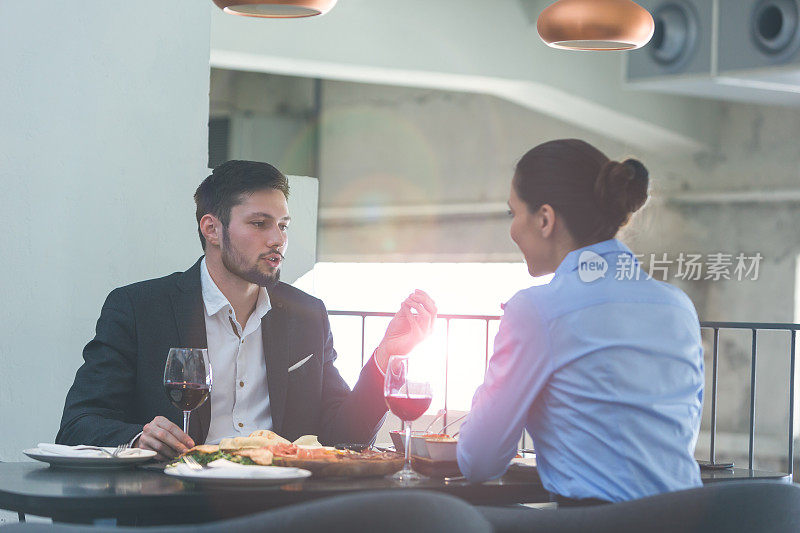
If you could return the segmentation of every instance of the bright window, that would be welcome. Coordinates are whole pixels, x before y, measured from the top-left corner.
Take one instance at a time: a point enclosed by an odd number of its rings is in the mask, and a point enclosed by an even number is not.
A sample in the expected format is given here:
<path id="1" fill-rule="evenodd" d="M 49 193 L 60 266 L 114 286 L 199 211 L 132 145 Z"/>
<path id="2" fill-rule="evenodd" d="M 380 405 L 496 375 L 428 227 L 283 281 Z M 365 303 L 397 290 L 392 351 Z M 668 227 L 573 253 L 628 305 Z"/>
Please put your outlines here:
<path id="1" fill-rule="evenodd" d="M 416 288 L 424 290 L 435 300 L 440 314 L 479 315 L 502 316 L 501 304 L 509 299 L 518 291 L 530 286 L 548 283 L 552 277 L 531 278 L 524 263 L 318 263 L 313 270 L 294 282 L 295 286 L 322 299 L 329 310 L 350 311 L 395 312 L 402 301 Z M 428 361 L 435 397 L 430 409 L 434 411 L 444 406 L 444 392 L 447 388 L 447 408 L 453 410 L 468 410 L 475 390 L 483 380 L 486 361 L 487 326 L 484 320 L 450 320 L 449 365 L 446 359 L 446 320 L 439 319 L 432 337 L 414 350 L 414 355 Z M 361 317 L 331 316 L 331 325 L 338 357 L 336 366 L 346 381 L 353 386 L 361 369 Z M 369 357 L 382 338 L 390 318 L 368 317 L 364 325 L 365 360 Z M 490 356 L 499 321 L 489 322 L 488 337 Z"/>

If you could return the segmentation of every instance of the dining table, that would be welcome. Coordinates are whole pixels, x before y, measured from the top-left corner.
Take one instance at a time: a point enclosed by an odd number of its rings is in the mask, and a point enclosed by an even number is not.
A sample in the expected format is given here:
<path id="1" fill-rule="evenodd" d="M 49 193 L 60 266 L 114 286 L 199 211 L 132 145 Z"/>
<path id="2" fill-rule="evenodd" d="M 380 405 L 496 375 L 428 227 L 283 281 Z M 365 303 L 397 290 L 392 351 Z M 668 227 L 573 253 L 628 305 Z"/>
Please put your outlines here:
<path id="1" fill-rule="evenodd" d="M 69 523 L 115 523 L 121 525 L 152 525 L 201 523 L 236 517 L 322 498 L 366 491 L 399 491 L 411 488 L 442 492 L 476 505 L 501 505 L 550 502 L 550 494 L 543 486 L 535 468 L 510 470 L 500 479 L 474 485 L 461 478 L 432 477 L 420 482 L 405 486 L 383 477 L 349 478 L 309 478 L 302 481 L 270 486 L 213 486 L 177 479 L 152 466 L 118 469 L 88 469 L 60 468 L 33 462 L 0 462 L 0 508 L 19 513 L 21 522 L 29 514 Z M 712 483 L 754 479 L 791 482 L 791 476 L 785 473 L 738 468 L 701 471 L 703 483 Z"/>

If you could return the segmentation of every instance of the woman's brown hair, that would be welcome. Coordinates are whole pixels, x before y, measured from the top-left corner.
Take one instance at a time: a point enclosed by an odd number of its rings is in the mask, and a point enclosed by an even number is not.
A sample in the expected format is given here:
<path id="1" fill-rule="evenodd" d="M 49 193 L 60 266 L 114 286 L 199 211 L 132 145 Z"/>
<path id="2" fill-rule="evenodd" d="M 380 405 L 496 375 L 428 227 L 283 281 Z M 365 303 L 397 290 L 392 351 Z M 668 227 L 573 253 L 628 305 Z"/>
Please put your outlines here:
<path id="1" fill-rule="evenodd" d="M 630 219 L 632 214 L 644 205 L 648 197 L 649 176 L 647 170 L 639 160 L 629 159 L 622 162 L 612 161 L 592 145 L 578 139 L 562 139 L 548 142 L 535 147 L 526 153 L 517 164 L 513 182 L 516 193 L 525 203 L 530 211 L 534 212 L 545 204 L 549 204 L 565 221 L 568 231 L 582 247 L 613 238 Z"/>

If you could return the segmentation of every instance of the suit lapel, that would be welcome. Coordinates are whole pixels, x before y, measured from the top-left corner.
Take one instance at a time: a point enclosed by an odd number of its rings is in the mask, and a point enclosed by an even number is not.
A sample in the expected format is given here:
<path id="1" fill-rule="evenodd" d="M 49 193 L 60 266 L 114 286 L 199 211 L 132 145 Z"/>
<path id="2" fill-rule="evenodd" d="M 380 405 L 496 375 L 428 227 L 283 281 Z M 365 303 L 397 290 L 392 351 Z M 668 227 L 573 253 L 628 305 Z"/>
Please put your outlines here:
<path id="1" fill-rule="evenodd" d="M 288 377 L 288 336 L 289 319 L 285 304 L 274 290 L 270 295 L 271 310 L 262 318 L 262 326 L 263 348 L 265 360 L 273 431 L 280 434 L 283 426 Z"/>
<path id="2" fill-rule="evenodd" d="M 207 348 L 207 340 L 205 324 L 205 314 L 200 277 L 200 265 L 201 259 L 179 277 L 177 283 L 177 290 L 171 296 L 173 310 L 177 326 L 179 339 L 181 347 L 194 348 Z M 197 445 L 205 442 L 211 420 L 211 403 L 213 396 L 213 380 L 212 382 L 212 393 L 207 401 L 192 413 L 190 420 L 189 433 Z"/>

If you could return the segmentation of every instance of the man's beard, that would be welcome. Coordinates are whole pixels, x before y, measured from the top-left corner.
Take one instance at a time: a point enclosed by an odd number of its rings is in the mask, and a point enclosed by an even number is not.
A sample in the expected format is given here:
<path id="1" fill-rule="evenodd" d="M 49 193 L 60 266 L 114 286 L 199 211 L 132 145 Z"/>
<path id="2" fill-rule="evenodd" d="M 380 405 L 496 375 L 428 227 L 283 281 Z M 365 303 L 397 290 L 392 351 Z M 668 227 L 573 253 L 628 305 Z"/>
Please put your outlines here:
<path id="1" fill-rule="evenodd" d="M 223 264 L 228 271 L 248 282 L 268 289 L 276 285 L 280 278 L 280 268 L 276 269 L 274 273 L 270 274 L 264 272 L 258 269 L 258 263 L 252 266 L 248 266 L 246 258 L 239 253 L 231 243 L 227 228 L 223 225 L 222 236 L 222 242 L 221 259 Z"/>

